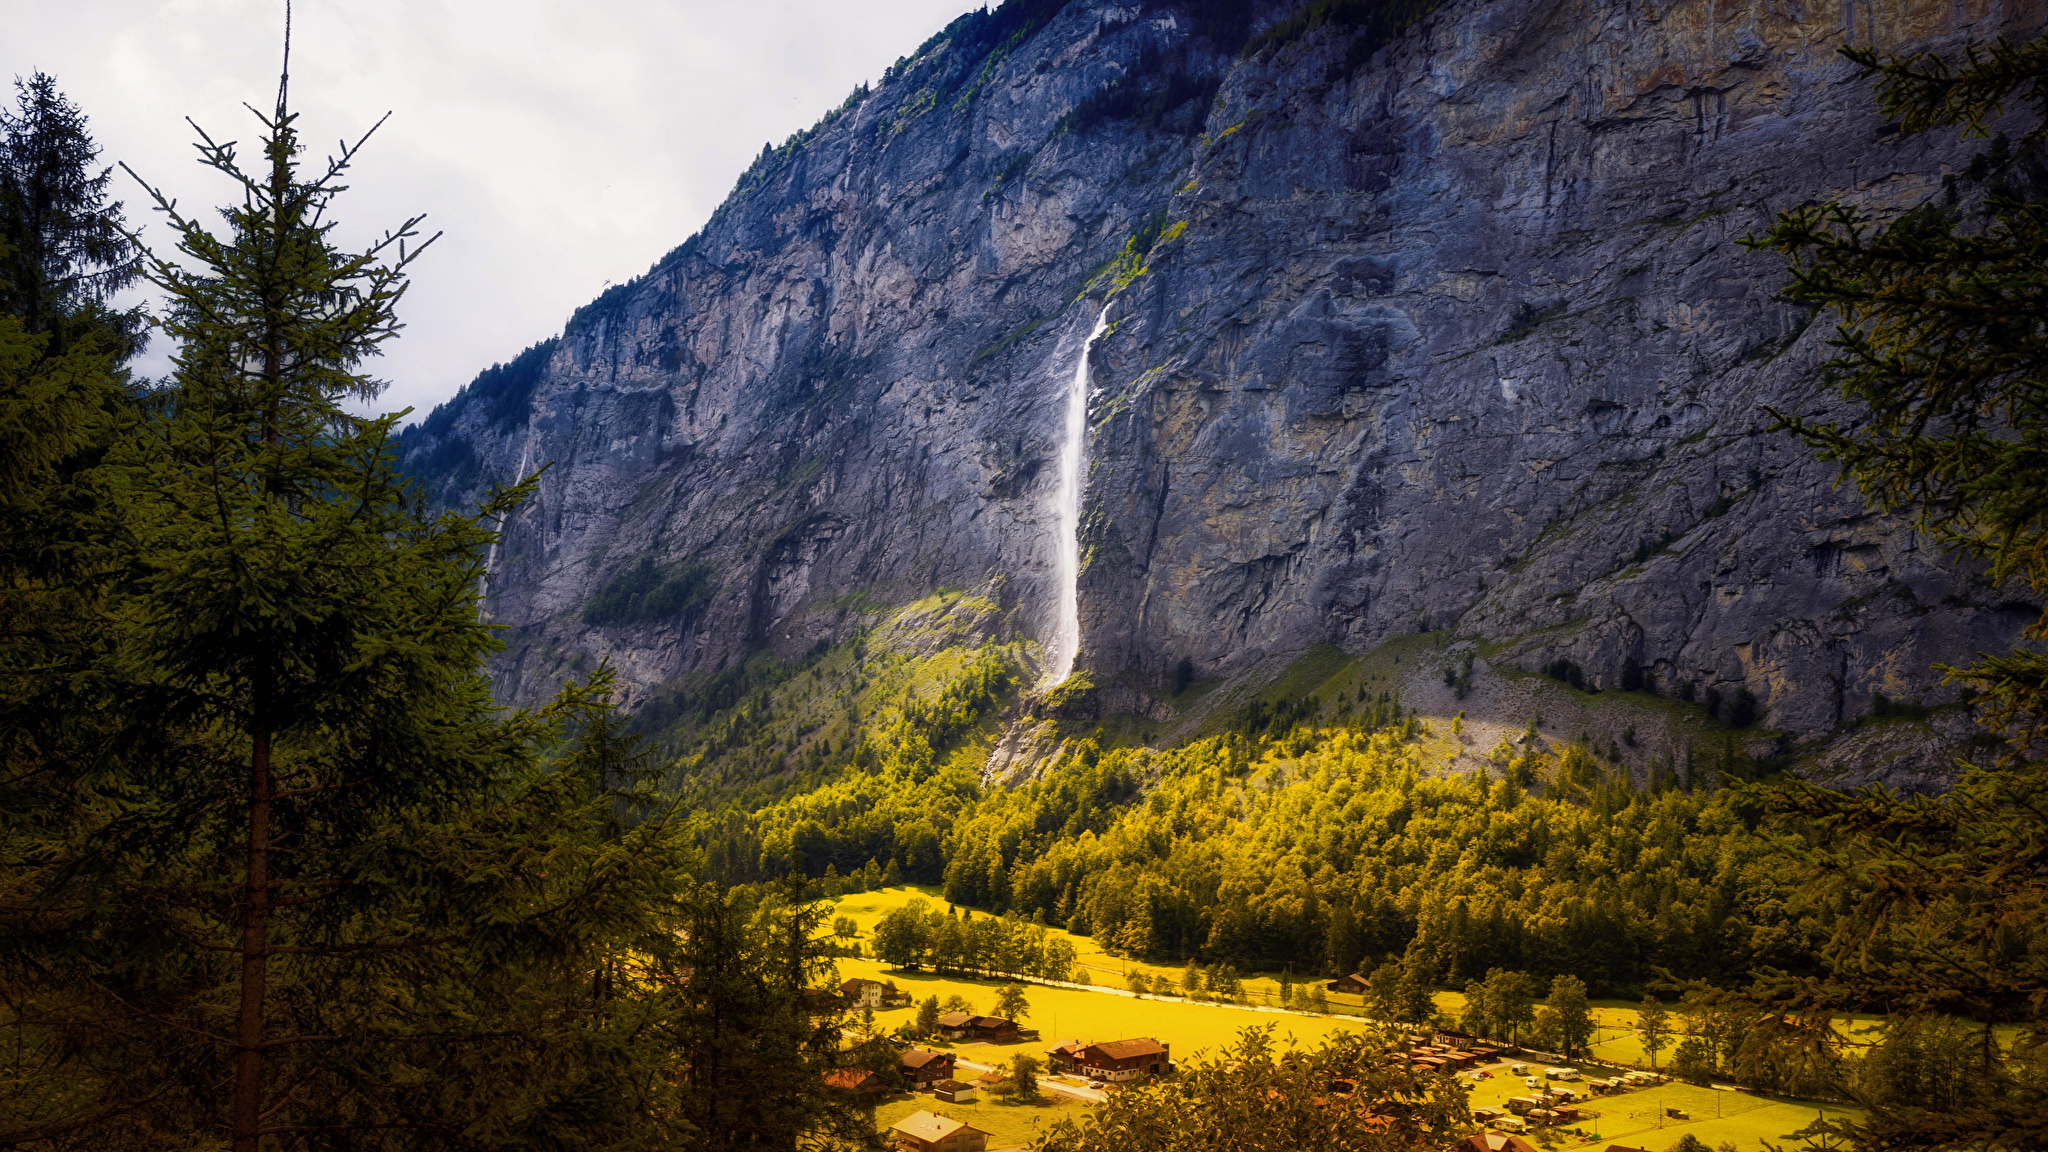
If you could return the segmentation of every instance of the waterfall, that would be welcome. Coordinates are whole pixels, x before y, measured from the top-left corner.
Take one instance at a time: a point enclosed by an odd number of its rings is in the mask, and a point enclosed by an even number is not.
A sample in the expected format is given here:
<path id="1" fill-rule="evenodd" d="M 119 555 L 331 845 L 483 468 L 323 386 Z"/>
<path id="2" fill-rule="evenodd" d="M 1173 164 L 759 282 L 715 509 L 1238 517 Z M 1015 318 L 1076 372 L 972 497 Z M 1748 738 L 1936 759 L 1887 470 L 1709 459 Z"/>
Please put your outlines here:
<path id="1" fill-rule="evenodd" d="M 1055 497 L 1055 579 L 1058 591 L 1058 616 L 1047 658 L 1045 686 L 1057 685 L 1070 675 L 1078 653 L 1080 638 L 1078 598 L 1080 516 L 1086 469 L 1085 441 L 1090 387 L 1089 353 L 1107 328 L 1109 306 L 1106 302 L 1080 352 L 1069 389 L 1064 438 L 1058 463 L 1058 482 Z"/>
<path id="2" fill-rule="evenodd" d="M 494 539 L 488 548 L 483 569 L 479 577 L 478 595 L 480 614 L 487 615 L 481 603 L 487 596 L 492 570 L 496 562 L 500 541 Z M 522 454 L 521 461 L 514 482 L 524 479 L 530 460 L 533 443 L 533 432 L 529 426 Z M 509 517 L 499 525 L 499 536 L 509 527 Z"/>

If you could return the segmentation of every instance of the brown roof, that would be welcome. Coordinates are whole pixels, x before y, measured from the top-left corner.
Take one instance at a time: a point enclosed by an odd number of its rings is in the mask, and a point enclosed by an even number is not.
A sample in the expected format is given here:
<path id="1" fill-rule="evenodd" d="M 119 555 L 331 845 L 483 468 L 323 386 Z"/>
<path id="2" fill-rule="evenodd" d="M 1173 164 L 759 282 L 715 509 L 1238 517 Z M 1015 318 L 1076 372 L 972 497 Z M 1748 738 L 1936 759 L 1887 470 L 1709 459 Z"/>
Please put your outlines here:
<path id="1" fill-rule="evenodd" d="M 1011 1020 L 986 1016 L 975 1016 L 967 1021 L 967 1026 L 977 1029 L 993 1029 L 1016 1028 L 1017 1024 Z"/>
<path id="2" fill-rule="evenodd" d="M 873 985 L 880 986 L 882 982 L 859 978 L 852 978 L 843 982 L 840 986 L 840 993 L 850 995 L 857 992 L 866 985 Z"/>
<path id="3" fill-rule="evenodd" d="M 853 1068 L 841 1068 L 828 1071 L 823 1078 L 827 1087 L 856 1091 L 868 1086 L 876 1079 L 874 1073 L 863 1069 Z"/>
<path id="4" fill-rule="evenodd" d="M 937 1022 L 941 1027 L 958 1028 L 966 1025 L 975 1018 L 971 1014 L 964 1012 L 955 1012 L 940 1016 Z"/>
<path id="5" fill-rule="evenodd" d="M 918 1111 L 892 1125 L 891 1130 L 930 1143 L 935 1143 L 963 1130 L 982 1131 L 957 1120 L 925 1111 Z"/>
<path id="6" fill-rule="evenodd" d="M 1511 1134 L 1496 1132 L 1486 1132 L 1473 1135 L 1456 1147 L 1456 1152 L 1538 1152 L 1526 1139 Z"/>
<path id="7" fill-rule="evenodd" d="M 949 1078 L 933 1082 L 931 1086 L 934 1091 L 954 1091 L 974 1087 L 974 1085 L 953 1078 Z"/>
<path id="8" fill-rule="evenodd" d="M 984 1073 L 978 1078 L 978 1083 L 989 1084 L 995 1084 L 1002 1083 L 1006 1078 L 1001 1072 L 992 1070 Z"/>
<path id="9" fill-rule="evenodd" d="M 1152 1055 L 1163 1055 L 1168 1050 L 1154 1038 L 1134 1038 L 1093 1045 L 1107 1058 L 1120 1060 Z"/>
<path id="10" fill-rule="evenodd" d="M 900 1058 L 903 1065 L 914 1069 L 922 1068 L 933 1061 L 941 1059 L 945 1054 L 929 1050 L 913 1048 L 902 1052 Z"/>

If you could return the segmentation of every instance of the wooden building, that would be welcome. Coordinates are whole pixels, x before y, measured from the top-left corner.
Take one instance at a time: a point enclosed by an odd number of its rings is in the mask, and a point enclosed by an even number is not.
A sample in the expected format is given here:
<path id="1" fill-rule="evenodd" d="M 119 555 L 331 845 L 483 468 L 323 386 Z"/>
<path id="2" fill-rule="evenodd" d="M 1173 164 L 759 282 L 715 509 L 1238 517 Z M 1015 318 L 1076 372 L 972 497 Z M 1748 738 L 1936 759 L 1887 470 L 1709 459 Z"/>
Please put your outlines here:
<path id="1" fill-rule="evenodd" d="M 952 1118 L 920 1110 L 892 1125 L 890 1131 L 897 1152 L 985 1152 L 988 1133 Z"/>
<path id="2" fill-rule="evenodd" d="M 912 1048 L 900 1053 L 903 1077 L 917 1087 L 925 1087 L 938 1080 L 949 1078 L 953 1074 L 956 1059 L 954 1055 L 920 1048 Z"/>
<path id="3" fill-rule="evenodd" d="M 1146 1037 L 1083 1045 L 1078 1040 L 1047 1050 L 1048 1060 L 1056 1070 L 1106 1081 L 1121 1082 L 1147 1075 L 1161 1075 L 1171 1070 L 1170 1046 L 1152 1038 Z"/>

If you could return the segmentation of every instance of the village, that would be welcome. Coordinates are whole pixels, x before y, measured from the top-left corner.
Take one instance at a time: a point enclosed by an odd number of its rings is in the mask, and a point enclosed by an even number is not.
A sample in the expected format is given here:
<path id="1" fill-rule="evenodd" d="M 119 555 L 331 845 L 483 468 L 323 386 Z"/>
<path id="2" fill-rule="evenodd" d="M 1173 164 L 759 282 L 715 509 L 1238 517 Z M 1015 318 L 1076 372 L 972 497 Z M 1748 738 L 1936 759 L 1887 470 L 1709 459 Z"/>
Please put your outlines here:
<path id="1" fill-rule="evenodd" d="M 956 974 L 888 969 L 878 962 L 849 956 L 838 963 L 849 976 L 830 991 L 831 1000 L 887 1038 L 897 1051 L 895 1076 L 846 1069 L 834 1074 L 833 1087 L 871 1100 L 885 1138 L 896 1152 L 995 1152 L 1024 1147 L 1062 1119 L 1075 1117 L 1111 1093 L 1175 1072 L 1175 1048 L 1190 1057 L 1217 1050 L 1238 1028 L 1275 1017 L 1290 1040 L 1309 1042 L 1334 1030 L 1373 1026 L 1357 1015 L 1313 1014 L 1245 1004 L 1220 1004 L 1144 995 L 1102 984 L 979 980 Z M 1555 1054 L 1519 1049 L 1441 1027 L 1392 1030 L 1383 1059 L 1421 1073 L 1456 1077 L 1467 1087 L 1474 1126 L 1457 1152 L 1666 1152 L 1670 1149 L 1753 1149 L 1802 1127 L 1820 1113 L 1813 1103 L 1753 1093 L 1728 1084 L 1697 1085 L 1611 1058 L 1565 1062 Z M 839 905 L 858 919 L 873 920 L 892 903 L 920 895 L 907 889 L 898 894 L 868 892 Z M 1339 1006 L 1358 995 L 1364 977 L 1354 974 L 1316 985 Z M 970 1005 L 977 993 L 1023 1007 L 1004 1015 L 977 1013 Z M 1113 962 L 1076 938 L 1083 964 Z M 934 1016 L 928 1002 L 937 998 L 951 1006 Z M 1610 1007 L 1601 1019 L 1611 1023 L 1627 1019 Z"/>

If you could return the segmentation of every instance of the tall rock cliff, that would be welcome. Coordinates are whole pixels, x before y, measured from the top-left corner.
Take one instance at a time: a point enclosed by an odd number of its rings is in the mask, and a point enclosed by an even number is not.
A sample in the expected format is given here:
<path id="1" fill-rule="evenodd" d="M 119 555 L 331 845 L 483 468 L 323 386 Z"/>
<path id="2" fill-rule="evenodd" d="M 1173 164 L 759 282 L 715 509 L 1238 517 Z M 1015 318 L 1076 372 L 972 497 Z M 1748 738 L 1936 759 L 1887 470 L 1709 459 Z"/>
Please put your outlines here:
<path id="1" fill-rule="evenodd" d="M 1794 203 L 1834 197 L 1889 212 L 1929 198 L 1971 155 L 1963 141 L 1892 133 L 1838 47 L 1939 48 L 2038 27 L 2039 7 L 1991 0 L 1457 0 L 1402 26 L 1359 27 L 1288 6 L 1014 1 L 962 19 L 818 126 L 765 153 L 703 232 L 576 314 L 560 337 L 483 376 L 406 437 L 410 465 L 452 500 L 546 464 L 538 495 L 509 525 L 489 579 L 489 607 L 511 644 L 498 672 L 507 695 L 532 700 L 595 656 L 615 661 L 636 700 L 773 650 L 787 657 L 848 633 L 874 608 L 945 586 L 985 588 L 1010 614 L 1002 627 L 1045 641 L 1055 625 L 1053 490 L 1068 387 L 1099 314 L 1111 325 L 1093 348 L 1079 584 L 1082 665 L 1133 703 L 1185 658 L 1199 675 L 1236 675 L 1319 643 L 1361 652 L 1401 633 L 1449 628 L 1495 667 L 1571 669 L 1593 686 L 1638 673 L 1663 691 L 1754 695 L 1771 726 L 1811 736 L 1864 712 L 1873 696 L 1939 700 L 1931 664 L 2006 645 L 2033 609 L 1949 565 L 1900 520 L 1872 513 L 1764 411 L 1829 412 L 1817 374 L 1831 326 L 1777 300 L 1783 263 L 1737 243 Z"/>

